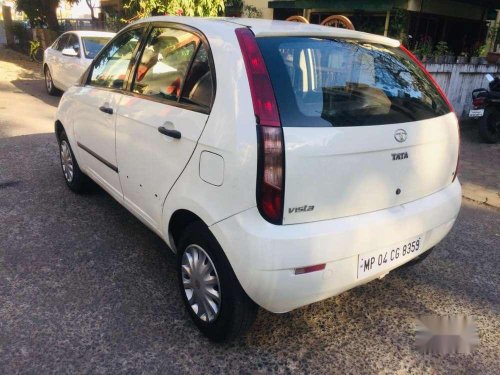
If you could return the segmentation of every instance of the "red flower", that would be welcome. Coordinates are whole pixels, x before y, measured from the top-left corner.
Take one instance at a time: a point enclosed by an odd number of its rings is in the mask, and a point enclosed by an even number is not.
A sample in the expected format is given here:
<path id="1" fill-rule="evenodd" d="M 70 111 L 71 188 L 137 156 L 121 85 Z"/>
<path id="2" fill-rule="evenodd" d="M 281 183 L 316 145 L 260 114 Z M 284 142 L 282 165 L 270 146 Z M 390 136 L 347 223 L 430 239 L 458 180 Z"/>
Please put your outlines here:
<path id="1" fill-rule="evenodd" d="M 176 12 L 177 15 L 180 16 L 183 14 L 183 11 L 180 7 Z"/>

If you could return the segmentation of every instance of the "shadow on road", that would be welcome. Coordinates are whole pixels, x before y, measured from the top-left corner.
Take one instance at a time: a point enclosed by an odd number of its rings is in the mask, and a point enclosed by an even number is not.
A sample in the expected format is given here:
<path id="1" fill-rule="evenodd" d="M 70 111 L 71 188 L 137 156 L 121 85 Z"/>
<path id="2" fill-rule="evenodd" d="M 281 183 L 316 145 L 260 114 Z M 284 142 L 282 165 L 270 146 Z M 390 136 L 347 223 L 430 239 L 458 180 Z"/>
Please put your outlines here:
<path id="1" fill-rule="evenodd" d="M 16 88 L 36 98 L 53 107 L 57 107 L 60 100 L 60 96 L 51 96 L 46 92 L 45 83 L 44 79 L 32 79 L 28 80 L 22 79 L 12 80 L 11 82 Z"/>

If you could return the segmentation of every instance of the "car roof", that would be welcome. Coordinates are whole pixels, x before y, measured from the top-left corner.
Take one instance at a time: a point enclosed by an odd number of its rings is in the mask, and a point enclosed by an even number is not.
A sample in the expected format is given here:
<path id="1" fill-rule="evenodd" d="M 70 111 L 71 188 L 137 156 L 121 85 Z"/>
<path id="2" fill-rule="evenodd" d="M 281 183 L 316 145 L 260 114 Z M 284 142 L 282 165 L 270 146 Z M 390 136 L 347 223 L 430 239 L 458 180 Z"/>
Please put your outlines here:
<path id="1" fill-rule="evenodd" d="M 179 16 L 155 16 L 136 21 L 135 24 L 139 23 L 158 22 L 170 22 L 182 24 L 196 28 L 203 32 L 206 29 L 222 32 L 240 27 L 250 27 L 257 37 L 276 36 L 307 36 L 352 39 L 398 47 L 401 43 L 397 40 L 374 34 L 339 28 L 311 24 L 307 24 L 296 22 L 248 18 L 240 18 L 220 17 L 210 18 Z"/>
<path id="2" fill-rule="evenodd" d="M 108 37 L 113 38 L 116 34 L 117 33 L 100 31 L 82 30 L 71 30 L 64 33 L 65 34 L 73 33 L 81 37 Z"/>

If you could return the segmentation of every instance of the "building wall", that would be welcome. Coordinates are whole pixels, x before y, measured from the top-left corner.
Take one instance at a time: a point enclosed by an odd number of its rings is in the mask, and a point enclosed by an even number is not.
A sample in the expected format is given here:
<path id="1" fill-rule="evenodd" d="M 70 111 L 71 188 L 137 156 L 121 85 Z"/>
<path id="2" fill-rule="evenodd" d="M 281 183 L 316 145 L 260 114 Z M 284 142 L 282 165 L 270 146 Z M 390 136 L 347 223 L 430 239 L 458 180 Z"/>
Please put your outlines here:
<path id="1" fill-rule="evenodd" d="M 269 8 L 268 7 L 268 0 L 244 0 L 244 4 L 247 5 L 253 6 L 260 10 L 262 12 L 263 16 L 262 18 L 267 19 L 273 19 L 273 9 Z"/>
<path id="2" fill-rule="evenodd" d="M 409 0 L 407 10 L 418 12 L 422 9 L 422 13 L 429 13 L 447 16 L 451 16 L 459 18 L 463 18 L 475 20 L 482 20 L 484 16 L 484 9 L 479 5 L 473 5 L 455 1 L 449 0 L 430 1 L 428 0 Z M 423 1 L 423 8 L 422 5 L 422 1 Z"/>

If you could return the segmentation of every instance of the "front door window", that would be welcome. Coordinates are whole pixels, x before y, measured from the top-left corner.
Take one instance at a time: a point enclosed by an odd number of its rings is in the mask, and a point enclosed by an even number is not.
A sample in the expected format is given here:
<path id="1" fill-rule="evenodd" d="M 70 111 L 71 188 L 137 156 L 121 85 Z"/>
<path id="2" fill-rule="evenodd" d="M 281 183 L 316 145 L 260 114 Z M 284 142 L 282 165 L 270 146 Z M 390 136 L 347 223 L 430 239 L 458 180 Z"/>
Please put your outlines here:
<path id="1" fill-rule="evenodd" d="M 107 48 L 98 58 L 94 64 L 90 80 L 90 85 L 105 88 L 120 89 L 124 89 L 130 63 L 141 37 L 143 29 L 133 29 L 124 33 L 111 43 Z"/>

